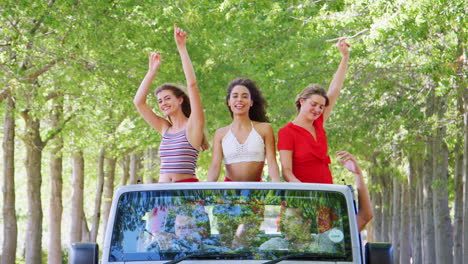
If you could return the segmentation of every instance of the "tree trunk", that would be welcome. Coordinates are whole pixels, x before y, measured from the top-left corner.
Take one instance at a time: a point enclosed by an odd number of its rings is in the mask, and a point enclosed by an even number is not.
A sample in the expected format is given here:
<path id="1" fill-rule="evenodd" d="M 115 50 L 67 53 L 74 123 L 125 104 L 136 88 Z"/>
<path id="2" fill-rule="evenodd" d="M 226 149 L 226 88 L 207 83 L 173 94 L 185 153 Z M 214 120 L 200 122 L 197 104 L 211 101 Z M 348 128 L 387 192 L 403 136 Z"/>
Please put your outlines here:
<path id="1" fill-rule="evenodd" d="M 453 243 L 454 249 L 454 264 L 463 264 L 463 200 L 463 155 L 462 151 L 461 144 L 456 144 L 455 149 L 455 163 L 456 161 L 454 180 L 454 194 L 455 198 L 454 205 L 454 239 Z M 461 143 L 463 141 L 463 137 L 460 132 L 457 141 Z M 461 123 L 460 128 L 463 126 Z M 462 131 L 462 129 L 459 130 Z"/>
<path id="2" fill-rule="evenodd" d="M 366 226 L 366 235 L 365 237 L 367 242 L 375 242 L 374 237 L 375 237 L 374 233 L 374 229 L 375 227 L 373 222 L 374 220 L 372 219 Z"/>
<path id="3" fill-rule="evenodd" d="M 106 164 L 104 186 L 104 191 L 103 214 L 103 234 L 106 232 L 107 224 L 111 206 L 112 202 L 114 187 L 114 182 L 116 162 L 116 159 L 112 158 L 105 158 Z"/>
<path id="4" fill-rule="evenodd" d="M 424 176 L 424 162 L 420 160 L 418 168 L 418 205 L 419 221 L 419 225 L 418 227 L 419 231 L 418 236 L 419 240 L 419 246 L 421 250 L 419 252 L 421 263 L 424 263 L 424 241 L 422 241 L 424 236 L 424 227 L 426 223 L 425 219 L 424 218 L 424 184 L 423 180 Z"/>
<path id="5" fill-rule="evenodd" d="M 392 213 L 392 218 L 391 222 L 392 226 L 391 240 L 393 247 L 393 254 L 395 259 L 399 259 L 400 253 L 400 230 L 404 222 L 400 222 L 401 218 L 401 213 L 400 215 L 401 207 L 405 206 L 402 204 L 402 193 L 401 189 L 403 188 L 400 181 L 397 176 L 392 176 L 393 186 L 393 191 L 392 196 L 393 194 L 392 204 L 393 208 Z"/>
<path id="6" fill-rule="evenodd" d="M 3 193 L 3 239 L 1 263 L 6 264 L 15 263 L 17 243 L 17 225 L 15 205 L 15 168 L 14 164 L 15 148 L 15 104 L 13 98 L 8 97 L 5 104 L 3 146 L 3 170 L 4 174 L 2 191 Z"/>
<path id="7" fill-rule="evenodd" d="M 455 247 L 454 252 L 455 256 L 454 263 L 468 263 L 468 179 L 468 92 L 466 76 L 467 67 L 466 65 L 467 61 L 466 46 L 466 32 L 464 28 L 460 27 L 459 29 L 455 30 L 457 38 L 457 51 L 454 58 L 457 66 L 456 73 L 457 98 L 459 115 L 463 117 L 463 121 L 459 123 L 460 133 L 464 133 L 464 138 L 460 135 L 457 146 L 461 146 L 464 141 L 464 148 L 459 152 L 459 156 L 457 158 L 457 169 L 455 183 L 455 193 L 456 197 L 455 208 Z M 458 219 L 463 219 L 463 221 L 457 223 Z M 463 185 L 464 180 L 464 189 L 459 184 Z M 461 244 L 460 249 L 456 248 Z M 461 230 L 460 234 L 456 231 Z M 457 192 L 461 190 L 462 194 Z M 462 243 L 458 241 L 462 239 Z M 460 203 L 459 201 L 465 199 Z M 458 224 L 460 227 L 456 228 Z"/>
<path id="8" fill-rule="evenodd" d="M 412 251 L 411 253 L 413 264 L 422 264 L 421 241 L 421 235 L 420 198 L 419 196 L 421 187 L 420 178 L 421 163 L 417 156 L 420 154 L 414 153 L 410 153 L 408 158 L 409 162 L 409 198 L 410 210 L 409 208 L 411 227 L 411 247 Z"/>
<path id="9" fill-rule="evenodd" d="M 391 238 L 390 236 L 392 232 L 392 199 L 393 195 L 392 192 L 393 188 L 391 178 L 389 175 L 383 174 L 379 174 L 383 188 L 385 188 L 385 194 L 382 194 L 383 197 L 382 202 L 383 200 L 382 207 L 383 207 L 382 214 L 382 242 L 390 242 Z"/>
<path id="10" fill-rule="evenodd" d="M 464 134 L 464 164 L 464 183 L 465 181 L 464 190 L 464 219 L 467 220 L 468 218 L 468 89 L 465 88 L 464 95 Z M 464 232 L 463 243 L 463 263 L 468 263 L 468 235 L 466 234 L 468 231 L 468 221 L 463 221 L 463 228 Z"/>
<path id="11" fill-rule="evenodd" d="M 120 162 L 120 163 L 122 170 L 121 186 L 127 185 L 128 180 L 130 177 L 130 158 L 128 155 L 124 155 L 126 156 L 123 156 Z"/>
<path id="12" fill-rule="evenodd" d="M 434 189 L 434 203 L 435 230 L 437 263 L 453 263 L 453 235 L 452 224 L 450 214 L 450 210 L 448 206 L 448 192 L 447 188 L 448 184 L 448 149 L 444 142 L 440 142 L 442 145 L 442 151 L 434 158 L 439 160 L 439 165 L 437 171 L 436 170 L 438 180 Z"/>
<path id="13" fill-rule="evenodd" d="M 96 195 L 94 205 L 94 211 L 92 223 L 92 227 L 90 241 L 92 242 L 96 242 L 97 237 L 99 228 L 99 224 L 101 213 L 101 205 L 103 189 L 104 181 L 104 167 L 105 151 L 105 147 L 102 147 L 100 153 L 98 163 L 98 175 L 96 191 Z"/>
<path id="14" fill-rule="evenodd" d="M 419 215 L 416 220 L 415 225 L 416 238 L 414 240 L 415 242 L 413 248 L 413 264 L 423 263 L 423 241 L 422 243 L 423 231 L 423 192 L 422 174 L 422 166 L 418 171 L 419 184 L 417 190 L 417 205 L 416 210 Z"/>
<path id="15" fill-rule="evenodd" d="M 393 184 L 392 177 L 382 170 L 382 168 L 390 168 L 391 165 L 388 162 L 388 161 L 379 154 L 380 158 L 380 162 L 375 162 L 376 166 L 377 164 L 378 171 L 377 173 L 379 181 L 379 185 L 381 186 L 382 197 L 382 201 L 381 205 L 382 209 L 382 221 L 381 242 L 391 242 L 392 226 L 392 214 L 393 206 L 392 208 L 393 194 Z M 376 157 L 378 161 L 379 157 Z"/>
<path id="16" fill-rule="evenodd" d="M 433 136 L 428 135 L 425 141 L 426 141 L 424 157 L 423 178 L 423 230 L 422 234 L 423 248 L 423 263 L 431 264 L 436 263 L 435 235 L 434 226 L 433 187 Z M 427 98 L 425 116 L 427 119 L 431 118 L 434 114 L 435 97 L 434 86 L 429 80 L 427 84 L 427 88 L 430 92 Z"/>
<path id="17" fill-rule="evenodd" d="M 372 200 L 373 203 L 374 215 L 372 222 L 373 222 L 373 242 L 381 242 L 382 240 L 382 196 L 380 192 L 376 192 L 373 194 L 374 198 Z"/>
<path id="18" fill-rule="evenodd" d="M 437 128 L 433 143 L 433 176 L 434 182 L 433 195 L 434 217 L 435 232 L 436 252 L 436 263 L 453 263 L 453 235 L 452 224 L 450 216 L 450 210 L 448 206 L 448 192 L 447 188 L 448 184 L 448 148 L 444 141 L 446 134 L 446 128 L 443 126 Z M 444 118 L 445 110 L 443 99 L 437 101 L 436 105 L 438 109 L 438 120 L 442 120 Z"/>
<path id="19" fill-rule="evenodd" d="M 85 212 L 83 207 L 83 211 L 82 213 L 83 217 L 81 223 L 82 221 L 82 226 L 81 231 L 82 229 L 81 241 L 84 242 L 91 242 L 91 233 L 88 227 L 88 225 Z"/>
<path id="20" fill-rule="evenodd" d="M 432 175 L 433 177 L 432 168 L 432 152 L 431 141 L 426 145 L 425 162 L 424 160 L 423 187 L 423 235 L 422 239 L 423 243 L 423 263 L 427 263 L 429 264 L 436 263 L 435 244 L 434 222 L 432 184 L 433 184 Z"/>
<path id="21" fill-rule="evenodd" d="M 42 241 L 42 228 L 43 214 L 41 200 L 41 186 L 42 180 L 41 169 L 42 165 L 41 162 L 43 146 L 43 143 L 40 137 L 40 122 L 34 117 L 28 116 L 26 112 L 25 117 L 25 134 L 24 139 L 26 147 L 26 163 L 25 163 L 27 175 L 27 188 L 28 210 L 26 234 L 25 243 L 25 261 L 29 264 L 37 264 L 41 263 Z"/>
<path id="22" fill-rule="evenodd" d="M 63 183 L 62 176 L 62 158 L 63 140 L 61 136 L 59 136 L 52 142 L 52 146 L 50 156 L 50 189 L 49 212 L 49 235 L 48 258 L 48 264 L 55 264 L 62 263 L 62 247 L 61 232 L 62 234 L 61 226 L 63 209 L 62 200 L 62 187 Z M 58 129 L 62 120 L 63 112 L 63 106 L 61 102 L 57 101 L 51 115 L 51 125 L 52 129 Z"/>
<path id="23" fill-rule="evenodd" d="M 137 184 L 139 181 L 142 182 L 142 179 L 140 175 L 141 163 L 141 159 L 142 155 L 138 153 L 132 153 L 130 156 L 130 173 L 129 184 Z"/>
<path id="24" fill-rule="evenodd" d="M 72 157 L 73 172 L 72 179 L 72 191 L 71 214 L 71 222 L 70 243 L 78 242 L 82 242 L 82 222 L 84 218 L 83 213 L 83 202 L 84 180 L 84 160 L 82 151 L 77 151 Z"/>
<path id="25" fill-rule="evenodd" d="M 373 153 L 372 162 L 373 166 L 369 170 L 369 175 L 372 182 L 372 186 L 376 186 L 377 188 L 369 190 L 373 192 L 370 196 L 372 203 L 374 212 L 374 216 L 372 221 L 373 225 L 373 242 L 382 242 L 383 236 L 382 234 L 383 230 L 383 203 L 382 194 L 380 190 L 382 186 L 380 182 L 379 176 L 375 168 L 379 168 L 379 165 L 377 161 L 377 154 Z"/>
<path id="26" fill-rule="evenodd" d="M 154 183 L 158 182 L 159 169 L 160 163 L 158 156 L 158 149 L 156 148 L 149 148 L 147 152 L 147 160 L 146 158 L 147 164 L 146 176 L 147 175 L 146 183 Z"/>
<path id="27" fill-rule="evenodd" d="M 401 187 L 400 215 L 401 217 L 399 229 L 400 249 L 399 256 L 400 254 L 399 263 L 410 263 L 411 257 L 411 251 L 410 228 L 410 213 L 409 215 L 410 207 L 409 192 L 409 188 L 408 183 L 404 182 Z"/>
<path id="28" fill-rule="evenodd" d="M 457 130 L 459 131 L 456 136 L 456 143 L 454 151 L 455 159 L 454 191 L 453 192 L 455 197 L 454 202 L 454 242 L 453 240 L 454 248 L 454 264 L 462 264 L 463 262 L 463 202 L 463 194 L 464 196 L 463 187 L 463 161 L 464 155 L 462 145 L 463 139 L 463 120 L 457 120 Z M 463 100 L 463 96 L 461 91 L 459 89 L 457 100 L 457 110 L 461 117 L 464 113 Z M 461 81 L 459 81 L 458 85 L 462 85 Z"/>

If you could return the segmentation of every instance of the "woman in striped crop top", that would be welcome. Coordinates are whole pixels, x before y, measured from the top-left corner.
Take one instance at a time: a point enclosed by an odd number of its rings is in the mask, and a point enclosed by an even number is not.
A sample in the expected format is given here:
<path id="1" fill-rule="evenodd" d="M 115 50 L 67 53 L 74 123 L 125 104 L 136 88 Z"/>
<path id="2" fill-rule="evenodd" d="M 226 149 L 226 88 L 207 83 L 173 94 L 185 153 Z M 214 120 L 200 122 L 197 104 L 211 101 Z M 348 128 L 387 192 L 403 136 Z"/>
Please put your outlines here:
<path id="1" fill-rule="evenodd" d="M 156 114 L 147 104 L 146 100 L 151 84 L 155 77 L 161 62 L 161 56 L 160 52 L 149 54 L 149 69 L 145 77 L 140 86 L 134 99 L 134 104 L 147 123 L 164 136 L 163 137 L 159 148 L 161 163 L 159 183 L 176 182 L 196 182 L 198 180 L 195 174 L 195 169 L 199 151 L 204 150 L 208 148 L 208 143 L 204 134 L 204 127 L 205 121 L 200 97 L 192 64 L 186 48 L 186 33 L 175 24 L 174 27 L 174 36 L 181 59 L 187 83 L 188 97 L 182 89 L 175 85 L 166 83 L 157 88 L 155 92 L 160 109 L 168 118 L 168 120 Z"/>
<path id="2" fill-rule="evenodd" d="M 219 129 L 215 132 L 213 144 L 212 162 L 208 174 L 208 181 L 218 181 L 222 160 L 224 159 L 226 173 L 226 177 L 225 181 L 261 181 L 262 173 L 266 157 L 268 164 L 268 171 L 272 181 L 279 182 L 279 168 L 276 161 L 276 153 L 275 140 L 273 130 L 266 116 L 266 102 L 262 96 L 257 86 L 253 81 L 243 78 L 237 78 L 230 83 L 227 90 L 226 103 L 233 119 L 232 123 L 228 126 Z"/>

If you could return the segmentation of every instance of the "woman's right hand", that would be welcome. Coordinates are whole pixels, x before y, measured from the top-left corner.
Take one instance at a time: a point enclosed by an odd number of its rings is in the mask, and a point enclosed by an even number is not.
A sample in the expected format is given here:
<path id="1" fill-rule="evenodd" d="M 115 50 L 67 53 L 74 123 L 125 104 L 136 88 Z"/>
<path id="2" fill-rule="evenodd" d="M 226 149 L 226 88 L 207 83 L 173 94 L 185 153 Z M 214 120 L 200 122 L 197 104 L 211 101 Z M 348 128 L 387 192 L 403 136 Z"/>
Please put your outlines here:
<path id="1" fill-rule="evenodd" d="M 149 72 L 154 73 L 156 73 L 158 70 L 160 66 L 161 62 L 161 53 L 159 52 L 155 52 L 157 53 L 150 53 L 148 54 L 149 60 Z"/>
<path id="2" fill-rule="evenodd" d="M 337 151 L 338 157 L 339 155 L 338 161 L 343 164 L 346 169 L 353 173 L 360 173 L 361 170 L 360 169 L 353 155 L 348 152 L 344 151 Z"/>

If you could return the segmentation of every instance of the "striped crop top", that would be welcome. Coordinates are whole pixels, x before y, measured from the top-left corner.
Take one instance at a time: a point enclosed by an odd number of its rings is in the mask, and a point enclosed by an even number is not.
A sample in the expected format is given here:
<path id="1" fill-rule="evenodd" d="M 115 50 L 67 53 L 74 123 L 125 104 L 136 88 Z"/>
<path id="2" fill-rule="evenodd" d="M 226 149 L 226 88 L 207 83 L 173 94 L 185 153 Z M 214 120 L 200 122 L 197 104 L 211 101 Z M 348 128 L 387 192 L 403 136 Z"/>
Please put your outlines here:
<path id="1" fill-rule="evenodd" d="M 181 131 L 174 134 L 164 133 L 159 149 L 159 152 L 161 161 L 160 174 L 171 173 L 181 173 L 195 175 L 195 168 L 196 168 L 199 151 L 192 146 L 188 141 L 186 135 L 186 131 L 185 129 Z"/>

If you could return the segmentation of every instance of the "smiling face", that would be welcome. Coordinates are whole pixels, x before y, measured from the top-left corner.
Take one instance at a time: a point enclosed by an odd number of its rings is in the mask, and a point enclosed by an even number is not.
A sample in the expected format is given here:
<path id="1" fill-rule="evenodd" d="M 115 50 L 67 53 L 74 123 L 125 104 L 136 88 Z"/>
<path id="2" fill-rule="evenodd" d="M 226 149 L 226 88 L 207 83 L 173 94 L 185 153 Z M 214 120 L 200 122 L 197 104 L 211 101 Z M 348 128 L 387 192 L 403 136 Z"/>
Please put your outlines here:
<path id="1" fill-rule="evenodd" d="M 180 106 L 183 100 L 182 98 L 177 98 L 171 90 L 166 90 L 161 91 L 157 94 L 159 107 L 164 114 L 164 115 L 169 116 L 176 111 L 180 111 Z"/>
<path id="2" fill-rule="evenodd" d="M 248 114 L 251 106 L 253 105 L 253 101 L 251 100 L 251 96 L 249 91 L 248 88 L 242 85 L 236 85 L 231 91 L 228 101 L 228 105 L 230 109 L 234 115 Z"/>
<path id="3" fill-rule="evenodd" d="M 313 121 L 315 120 L 322 115 L 326 106 L 326 98 L 322 96 L 317 94 L 314 94 L 305 99 L 301 98 L 300 101 L 301 106 L 300 110 L 299 115 L 304 117 L 309 120 Z"/>

